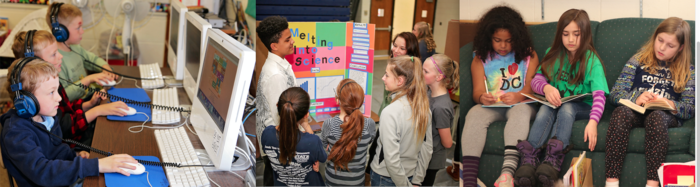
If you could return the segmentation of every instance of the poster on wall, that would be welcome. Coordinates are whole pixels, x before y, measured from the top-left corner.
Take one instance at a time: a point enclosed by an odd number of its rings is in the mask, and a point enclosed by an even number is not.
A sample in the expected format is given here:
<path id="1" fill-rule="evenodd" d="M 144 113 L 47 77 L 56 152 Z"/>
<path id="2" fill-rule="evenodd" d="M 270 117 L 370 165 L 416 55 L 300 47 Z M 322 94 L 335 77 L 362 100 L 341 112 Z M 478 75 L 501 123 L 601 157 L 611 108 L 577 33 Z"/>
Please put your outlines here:
<path id="1" fill-rule="evenodd" d="M 364 102 L 360 109 L 367 118 L 371 116 L 371 98 L 372 88 L 374 45 L 374 24 L 343 22 L 289 22 L 289 26 L 294 42 L 294 53 L 285 57 L 291 64 L 296 77 L 298 86 L 307 91 L 311 99 L 310 115 L 314 117 L 319 115 L 339 113 L 339 107 L 335 98 L 337 86 L 344 78 L 349 78 L 360 84 L 365 93 Z"/>

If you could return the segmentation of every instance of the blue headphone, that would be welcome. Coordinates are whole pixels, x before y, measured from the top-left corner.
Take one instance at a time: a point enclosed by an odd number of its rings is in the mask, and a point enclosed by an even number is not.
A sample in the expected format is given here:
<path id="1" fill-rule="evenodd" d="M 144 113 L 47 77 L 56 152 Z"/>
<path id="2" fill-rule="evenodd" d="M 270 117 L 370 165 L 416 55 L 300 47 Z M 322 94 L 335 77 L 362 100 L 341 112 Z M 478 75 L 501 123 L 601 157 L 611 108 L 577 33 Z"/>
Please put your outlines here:
<path id="1" fill-rule="evenodd" d="M 32 30 L 27 33 L 25 40 L 25 57 L 16 64 L 14 68 L 9 77 L 11 82 L 11 89 L 15 94 L 14 105 L 17 111 L 17 115 L 23 118 L 30 118 L 36 115 L 40 109 L 39 103 L 35 96 L 29 91 L 23 90 L 21 81 L 20 79 L 21 75 L 21 71 L 26 64 L 39 58 L 34 57 L 33 46 L 33 36 L 36 30 Z"/>
<path id="2" fill-rule="evenodd" d="M 58 42 L 64 42 L 68 39 L 70 34 L 66 26 L 63 25 L 58 22 L 58 13 L 60 9 L 60 7 L 65 3 L 55 3 L 55 5 L 51 6 L 51 13 L 50 17 L 51 21 L 51 29 L 53 34 Z"/>

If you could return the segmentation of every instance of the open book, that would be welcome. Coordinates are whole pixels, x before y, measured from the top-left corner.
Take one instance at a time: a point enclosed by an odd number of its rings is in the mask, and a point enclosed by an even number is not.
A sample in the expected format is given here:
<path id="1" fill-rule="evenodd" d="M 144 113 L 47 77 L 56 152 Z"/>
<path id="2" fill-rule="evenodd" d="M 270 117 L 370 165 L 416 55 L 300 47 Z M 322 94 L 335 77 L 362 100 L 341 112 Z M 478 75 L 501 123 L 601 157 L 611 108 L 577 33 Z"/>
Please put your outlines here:
<path id="1" fill-rule="evenodd" d="M 537 102 L 537 101 L 530 99 L 525 99 L 520 102 L 510 105 L 503 103 L 505 102 L 500 101 L 490 105 L 483 105 L 481 106 L 485 108 L 498 107 L 503 107 L 510 108 L 516 105 L 521 104 L 525 104 L 530 103 Z"/>
<path id="2" fill-rule="evenodd" d="M 643 105 L 645 106 L 640 106 L 633 102 L 627 99 L 621 99 L 620 98 L 619 103 L 628 107 L 633 110 L 642 114 L 644 114 L 646 110 L 676 110 L 667 101 L 663 100 L 653 100 Z"/>
<path id="3" fill-rule="evenodd" d="M 548 106 L 555 109 L 558 108 L 547 101 L 547 100 L 544 96 L 536 94 L 532 94 L 520 93 L 523 95 L 529 98 Z M 562 98 L 561 97 L 561 102 L 562 104 L 570 101 L 575 100 L 588 95 L 592 95 L 589 93 L 585 93 L 587 94 L 582 94 L 570 96 Z"/>

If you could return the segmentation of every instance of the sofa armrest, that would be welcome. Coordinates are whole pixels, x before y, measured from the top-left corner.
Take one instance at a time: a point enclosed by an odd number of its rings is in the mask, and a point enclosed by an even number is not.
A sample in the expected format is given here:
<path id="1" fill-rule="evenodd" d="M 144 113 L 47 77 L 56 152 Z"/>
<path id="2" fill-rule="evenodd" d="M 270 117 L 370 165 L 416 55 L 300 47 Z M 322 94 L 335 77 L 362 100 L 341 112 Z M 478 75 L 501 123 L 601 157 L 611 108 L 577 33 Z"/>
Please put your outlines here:
<path id="1" fill-rule="evenodd" d="M 695 118 L 691 118 L 693 119 L 685 120 L 682 126 L 682 128 L 687 128 L 691 133 L 690 139 L 689 142 L 689 151 L 688 151 L 691 155 L 695 156 L 696 141 L 695 122 Z"/>

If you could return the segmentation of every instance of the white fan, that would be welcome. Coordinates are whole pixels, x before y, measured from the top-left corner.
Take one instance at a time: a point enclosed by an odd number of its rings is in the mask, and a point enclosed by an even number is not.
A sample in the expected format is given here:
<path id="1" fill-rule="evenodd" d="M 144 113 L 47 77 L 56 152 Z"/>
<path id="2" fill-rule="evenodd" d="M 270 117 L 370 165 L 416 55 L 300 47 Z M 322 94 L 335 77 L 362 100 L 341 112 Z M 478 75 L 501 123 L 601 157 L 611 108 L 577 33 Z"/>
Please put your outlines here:
<path id="1" fill-rule="evenodd" d="M 130 53 L 133 46 L 131 41 L 133 29 L 133 23 L 137 21 L 141 21 L 149 15 L 150 5 L 149 1 L 141 0 L 104 0 L 103 3 L 105 9 L 115 20 L 123 13 L 125 17 L 124 22 L 122 29 L 122 37 L 123 53 L 128 56 Z M 111 32 L 110 35 L 111 38 Z"/>

